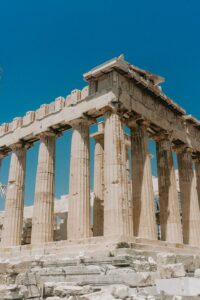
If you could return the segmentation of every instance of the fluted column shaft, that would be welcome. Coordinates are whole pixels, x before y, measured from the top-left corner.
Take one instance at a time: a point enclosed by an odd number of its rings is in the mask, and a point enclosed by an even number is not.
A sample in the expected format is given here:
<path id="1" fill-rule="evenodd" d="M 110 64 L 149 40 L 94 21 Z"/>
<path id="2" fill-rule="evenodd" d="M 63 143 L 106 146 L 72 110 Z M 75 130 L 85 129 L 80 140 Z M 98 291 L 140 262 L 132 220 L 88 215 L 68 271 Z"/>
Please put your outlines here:
<path id="1" fill-rule="evenodd" d="M 13 147 L 13 151 L 11 157 L 9 175 L 6 197 L 5 210 L 3 226 L 2 239 L 2 247 L 16 246 L 21 245 L 22 230 L 23 224 L 24 195 L 25 167 L 26 169 L 26 148 L 21 145 L 22 144 L 18 144 Z"/>
<path id="2" fill-rule="evenodd" d="M 161 139 L 156 142 L 157 154 L 157 160 L 158 178 L 159 192 L 160 214 L 161 235 L 161 239 L 169 242 L 176 243 L 183 243 L 182 231 L 181 218 L 179 209 L 178 198 L 178 193 L 177 191 L 175 174 L 173 162 L 172 150 L 170 141 L 166 139 Z"/>
<path id="3" fill-rule="evenodd" d="M 73 131 L 72 136 L 71 150 L 70 173 L 70 199 L 69 203 L 68 224 L 67 228 L 68 234 L 68 239 L 75 239 L 84 238 L 90 236 L 90 187 L 89 152 L 89 126 L 87 120 L 77 120 L 72 123 L 72 127 Z"/>
<path id="4" fill-rule="evenodd" d="M 195 163 L 195 172 L 196 176 L 197 192 L 198 196 L 199 208 L 200 206 L 200 159 L 198 158 Z"/>
<path id="5" fill-rule="evenodd" d="M 192 160 L 191 153 L 187 151 L 182 152 L 177 154 L 178 160 L 179 176 L 180 190 L 181 200 L 182 214 L 183 236 L 183 243 L 187 244 L 199 246 L 200 244 L 200 213 L 198 199 L 196 184 L 196 178 L 194 173 Z"/>
<path id="6" fill-rule="evenodd" d="M 54 188 L 55 166 L 55 134 L 51 133 L 45 133 L 40 136 L 40 141 L 37 170 L 35 192 L 35 196 L 33 214 L 32 225 L 31 244 L 40 244 L 53 241 L 54 217 Z"/>
<path id="7" fill-rule="evenodd" d="M 133 205 L 132 188 L 132 180 L 130 170 L 130 166 L 129 151 L 131 147 L 130 140 L 127 139 L 126 142 L 126 169 L 127 183 L 128 199 L 129 215 L 130 235 L 133 235 Z"/>
<path id="8" fill-rule="evenodd" d="M 154 198 L 152 178 L 150 157 L 148 149 L 148 134 L 145 125 L 139 125 L 135 124 L 131 131 L 131 137 L 132 159 L 132 183 L 133 207 L 133 211 L 134 235 L 144 238 L 153 239 L 157 239 L 156 224 L 154 206 Z"/>
<path id="9" fill-rule="evenodd" d="M 93 225 L 93 236 L 102 236 L 103 234 L 104 212 L 104 137 L 103 133 L 99 132 L 92 136 L 95 140 L 94 159 L 94 197 L 93 214 L 94 218 Z"/>
<path id="10" fill-rule="evenodd" d="M 104 146 L 104 181 L 105 185 L 104 204 L 104 236 L 115 235 L 130 235 L 130 231 L 131 225 L 129 224 L 130 220 L 129 216 L 128 197 L 127 175 L 126 170 L 126 152 L 125 139 L 122 122 L 119 115 L 115 112 L 110 112 L 105 115 Z"/>

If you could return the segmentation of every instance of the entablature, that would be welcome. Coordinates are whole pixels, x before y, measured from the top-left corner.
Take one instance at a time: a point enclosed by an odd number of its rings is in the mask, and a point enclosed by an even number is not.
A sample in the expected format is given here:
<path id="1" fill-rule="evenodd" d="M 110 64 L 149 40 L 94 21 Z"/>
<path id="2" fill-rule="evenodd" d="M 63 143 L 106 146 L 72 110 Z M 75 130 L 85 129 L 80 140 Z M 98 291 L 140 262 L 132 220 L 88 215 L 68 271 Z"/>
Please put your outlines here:
<path id="1" fill-rule="evenodd" d="M 85 80 L 90 84 L 82 90 L 73 90 L 67 98 L 59 97 L 49 104 L 43 104 L 40 108 L 35 111 L 29 111 L 23 118 L 15 118 L 11 123 L 5 123 L 0 126 L 0 150 L 4 153 L 11 151 L 11 146 L 19 142 L 25 142 L 32 143 L 38 140 L 41 133 L 52 130 L 58 134 L 70 128 L 73 120 L 83 118 L 87 118 L 95 122 L 95 119 L 104 115 L 106 111 L 116 109 L 120 111 L 123 119 L 130 120 L 137 116 L 148 121 L 149 126 L 148 130 L 152 135 L 163 130 L 170 133 L 172 143 L 177 144 L 184 144 L 195 152 L 200 152 L 200 121 L 191 116 L 186 114 L 185 110 L 178 105 L 163 93 L 159 85 L 164 79 L 159 76 L 135 67 L 124 60 L 123 55 L 93 69 L 84 75 Z"/>

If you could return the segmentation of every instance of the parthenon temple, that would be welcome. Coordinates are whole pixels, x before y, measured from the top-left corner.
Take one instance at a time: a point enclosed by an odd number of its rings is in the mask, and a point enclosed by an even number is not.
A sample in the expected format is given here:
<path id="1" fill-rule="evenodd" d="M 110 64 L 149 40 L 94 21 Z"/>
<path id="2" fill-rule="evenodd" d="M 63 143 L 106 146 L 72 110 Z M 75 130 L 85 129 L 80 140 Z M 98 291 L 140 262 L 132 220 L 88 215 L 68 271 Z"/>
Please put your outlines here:
<path id="1" fill-rule="evenodd" d="M 118 237 L 123 242 L 141 242 L 156 245 L 165 243 L 166 246 L 200 248 L 200 121 L 191 116 L 186 114 L 185 110 L 163 93 L 160 84 L 164 81 L 162 77 L 141 69 L 128 63 L 122 55 L 96 67 L 90 71 L 84 74 L 84 79 L 89 85 L 81 90 L 73 90 L 67 98 L 60 97 L 50 104 L 45 104 L 35 111 L 29 111 L 24 117 L 16 118 L 10 123 L 5 123 L 0 126 L 0 162 L 11 152 L 10 168 L 7 189 L 0 252 L 15 248 L 23 252 L 23 249 L 32 249 L 41 245 L 56 245 L 53 233 L 54 228 L 55 150 L 56 140 L 65 131 L 72 129 L 70 165 L 69 196 L 67 224 L 65 241 L 66 245 L 72 241 L 88 241 L 96 243 L 104 241 L 111 241 Z M 24 197 L 26 165 L 26 155 L 30 148 L 39 140 L 39 149 L 32 222 L 32 228 L 30 245 L 22 245 L 22 233 L 24 210 Z M 152 178 L 151 158 L 148 145 L 149 138 L 156 142 L 156 152 L 160 213 L 159 218 L 160 236 L 158 241 L 158 229 L 155 211 Z M 95 139 L 94 156 L 94 174 L 93 209 L 91 219 L 90 156 L 89 139 Z M 180 187 L 180 202 L 177 194 L 174 160 L 174 155 L 177 155 L 178 168 Z M 89 129 L 92 124 L 98 124 L 98 129 L 96 133 L 90 134 Z M 129 130 L 130 134 L 126 132 L 125 128 Z"/>

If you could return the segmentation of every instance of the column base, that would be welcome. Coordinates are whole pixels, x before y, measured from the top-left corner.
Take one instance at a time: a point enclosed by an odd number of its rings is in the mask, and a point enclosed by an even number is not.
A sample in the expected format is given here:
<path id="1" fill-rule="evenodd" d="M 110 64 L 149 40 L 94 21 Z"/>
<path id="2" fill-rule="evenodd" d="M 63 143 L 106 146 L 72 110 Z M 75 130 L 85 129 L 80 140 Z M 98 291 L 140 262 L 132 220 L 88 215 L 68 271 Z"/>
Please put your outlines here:
<path id="1" fill-rule="evenodd" d="M 69 256 L 74 257 L 83 253 L 87 256 L 87 253 L 95 252 L 108 251 L 112 256 L 112 251 L 123 248 L 123 249 L 138 250 L 142 252 L 169 252 L 177 254 L 184 254 L 186 255 L 199 254 L 200 250 L 200 247 L 176 243 L 170 243 L 165 241 L 144 239 L 145 238 L 122 236 L 116 236 L 98 237 L 91 237 L 82 239 L 61 241 L 53 242 L 46 243 L 42 245 L 26 245 L 6 248 L 0 247 L 0 254 L 2 258 L 17 257 L 32 257 L 36 255 L 46 255 L 53 254 L 57 255 L 60 253 L 64 253 Z"/>

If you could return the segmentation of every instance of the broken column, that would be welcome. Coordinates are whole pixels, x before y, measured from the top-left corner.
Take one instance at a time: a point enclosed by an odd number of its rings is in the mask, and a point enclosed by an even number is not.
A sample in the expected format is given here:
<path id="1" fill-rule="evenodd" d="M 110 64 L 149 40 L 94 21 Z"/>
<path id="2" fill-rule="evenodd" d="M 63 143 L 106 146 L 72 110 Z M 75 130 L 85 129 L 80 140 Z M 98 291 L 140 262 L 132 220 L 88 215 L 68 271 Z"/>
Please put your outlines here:
<path id="1" fill-rule="evenodd" d="M 177 149 L 178 153 L 177 155 L 178 159 L 179 178 L 180 190 L 181 201 L 182 215 L 183 237 L 183 243 L 198 246 L 200 245 L 200 214 L 198 198 L 196 184 L 196 179 L 194 171 L 193 166 L 192 158 L 190 149 L 184 148 Z"/>
<path id="2" fill-rule="evenodd" d="M 101 236 L 103 235 L 103 231 L 104 205 L 104 123 L 99 123 L 98 126 L 98 132 L 94 134 L 92 134 L 92 136 L 95 140 L 94 159 L 94 194 L 93 215 L 93 236 Z"/>
<path id="3" fill-rule="evenodd" d="M 72 122 L 71 126 L 73 131 L 72 136 L 71 149 L 70 172 L 70 193 L 69 210 L 68 217 L 67 234 L 68 239 L 74 239 L 85 238 L 90 236 L 90 187 L 89 152 L 89 125 L 88 120 L 84 119 L 79 119 Z"/>
<path id="4" fill-rule="evenodd" d="M 51 132 L 46 132 L 40 135 L 40 141 L 37 170 L 35 192 L 35 196 L 33 214 L 32 225 L 31 244 L 39 244 L 53 241 L 54 217 L 54 188 L 55 166 L 55 134 Z"/>
<path id="5" fill-rule="evenodd" d="M 104 153 L 104 181 L 105 185 L 104 204 L 104 236 L 119 235 L 131 235 L 130 228 L 133 226 L 128 223 L 130 223 L 128 201 L 128 189 L 127 185 L 126 162 L 126 151 L 125 138 L 124 134 L 122 121 L 120 115 L 115 111 L 107 112 L 105 116 Z"/>
<path id="6" fill-rule="evenodd" d="M 148 149 L 148 140 L 147 125 L 145 122 L 137 123 L 133 122 L 130 126 L 131 126 L 131 137 L 132 159 L 132 184 L 133 206 L 133 221 L 134 235 L 139 237 L 144 238 L 155 240 L 157 239 L 156 222 L 155 218 L 154 203 L 154 196 L 152 178 L 150 156 Z"/>
<path id="7" fill-rule="evenodd" d="M 167 241 L 173 243 L 183 243 L 182 231 L 181 218 L 179 209 L 178 196 L 173 160 L 171 143 L 167 136 L 163 135 L 157 136 L 156 150 L 157 148 L 157 162 L 158 178 L 159 194 L 160 212 L 161 240 Z"/>
<path id="8" fill-rule="evenodd" d="M 10 164 L 9 176 L 7 188 L 6 198 L 4 219 L 3 223 L 2 240 L 1 244 L 3 247 L 16 246 L 21 245 L 22 230 L 23 222 L 24 197 L 24 183 L 25 179 L 26 157 L 26 149 L 23 144 L 19 143 L 12 146 L 12 152 Z"/>

